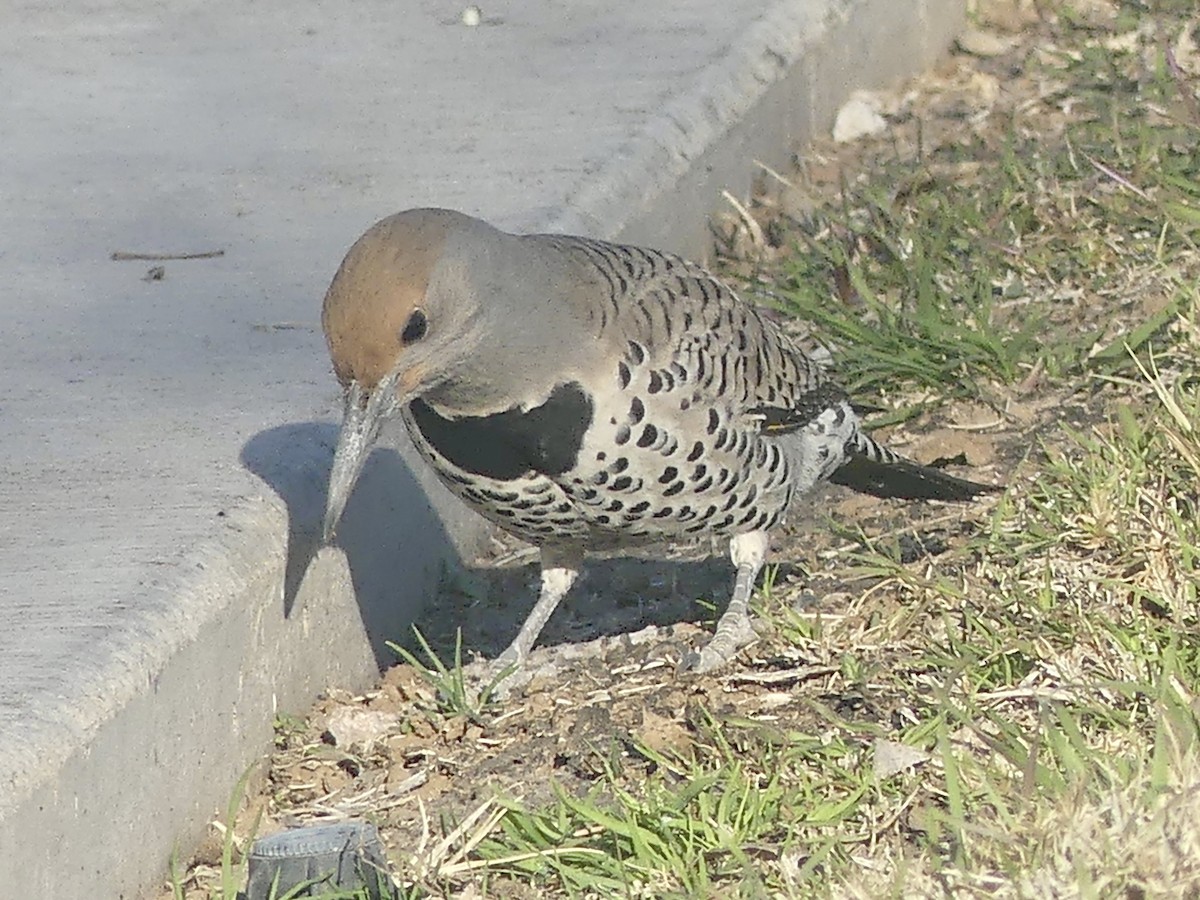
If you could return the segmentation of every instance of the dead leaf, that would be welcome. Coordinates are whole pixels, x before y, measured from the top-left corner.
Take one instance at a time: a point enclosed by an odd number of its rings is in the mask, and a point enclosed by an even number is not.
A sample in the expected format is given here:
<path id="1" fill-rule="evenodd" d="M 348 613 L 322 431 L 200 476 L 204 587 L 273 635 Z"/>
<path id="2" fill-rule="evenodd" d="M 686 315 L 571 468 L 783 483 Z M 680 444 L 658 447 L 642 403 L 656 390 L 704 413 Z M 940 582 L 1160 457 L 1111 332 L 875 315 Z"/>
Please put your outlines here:
<path id="1" fill-rule="evenodd" d="M 875 776 L 882 780 L 930 760 L 930 754 L 924 751 L 901 743 L 878 738 L 873 745 L 873 768 Z"/>

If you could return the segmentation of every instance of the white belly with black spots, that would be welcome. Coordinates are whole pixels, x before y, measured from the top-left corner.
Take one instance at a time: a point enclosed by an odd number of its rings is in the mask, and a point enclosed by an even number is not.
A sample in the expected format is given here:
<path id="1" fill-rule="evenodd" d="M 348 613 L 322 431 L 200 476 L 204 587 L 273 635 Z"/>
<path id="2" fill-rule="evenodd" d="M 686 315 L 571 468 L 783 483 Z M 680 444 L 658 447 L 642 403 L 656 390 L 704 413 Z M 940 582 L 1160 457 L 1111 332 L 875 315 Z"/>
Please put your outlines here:
<path id="1" fill-rule="evenodd" d="M 779 522 L 797 488 L 810 486 L 836 454 L 824 450 L 839 443 L 828 423 L 819 420 L 803 430 L 774 438 L 763 433 L 754 418 L 737 418 L 726 408 L 697 405 L 678 395 L 670 399 L 675 406 L 666 416 L 661 398 L 629 391 L 609 396 L 618 403 L 598 404 L 593 396 L 575 396 L 565 389 L 547 404 L 560 403 L 559 418 L 530 428 L 529 415 L 548 417 L 544 410 L 501 414 L 504 418 L 450 420 L 424 405 L 408 409 L 404 418 L 418 450 L 456 495 L 503 528 L 533 543 L 567 543 L 598 549 L 706 535 L 718 537 L 769 529 Z M 574 432 L 561 417 L 573 413 Z"/>
<path id="2" fill-rule="evenodd" d="M 587 522 L 580 514 L 576 504 L 552 477 L 527 470 L 513 477 L 495 477 L 458 465 L 428 439 L 410 412 L 405 411 L 404 420 L 414 446 L 452 492 L 474 509 L 504 529 L 532 543 L 539 544 L 557 541 L 575 543 L 586 543 L 589 533 Z"/>

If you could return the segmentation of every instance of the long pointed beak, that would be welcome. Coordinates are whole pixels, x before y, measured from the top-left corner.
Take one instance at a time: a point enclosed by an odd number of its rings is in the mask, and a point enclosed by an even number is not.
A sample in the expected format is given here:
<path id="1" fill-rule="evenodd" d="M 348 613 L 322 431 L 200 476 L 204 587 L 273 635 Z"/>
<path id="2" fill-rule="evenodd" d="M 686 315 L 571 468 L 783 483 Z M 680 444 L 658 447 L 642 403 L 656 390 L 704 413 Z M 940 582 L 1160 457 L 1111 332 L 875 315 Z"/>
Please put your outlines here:
<path id="1" fill-rule="evenodd" d="M 330 475 L 322 535 L 324 544 L 331 543 L 341 516 L 378 434 L 383 419 L 393 406 L 395 399 L 391 385 L 380 384 L 369 396 L 358 382 L 353 381 L 346 392 L 344 415 Z"/>

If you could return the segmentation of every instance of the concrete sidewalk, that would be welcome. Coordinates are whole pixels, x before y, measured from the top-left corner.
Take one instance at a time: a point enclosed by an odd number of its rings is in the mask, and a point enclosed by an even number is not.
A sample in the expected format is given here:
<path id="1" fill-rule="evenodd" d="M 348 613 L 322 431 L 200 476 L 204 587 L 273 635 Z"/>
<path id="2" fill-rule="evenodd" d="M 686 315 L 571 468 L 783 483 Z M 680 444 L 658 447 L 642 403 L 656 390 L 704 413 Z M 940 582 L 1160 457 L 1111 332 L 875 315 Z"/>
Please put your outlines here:
<path id="1" fill-rule="evenodd" d="M 479 523 L 397 451 L 376 451 L 339 533 L 347 552 L 315 549 L 315 535 L 336 428 L 338 398 L 319 328 L 320 298 L 349 243 L 377 218 L 413 204 L 456 207 L 511 229 L 572 231 L 633 240 L 704 257 L 707 219 L 723 188 L 745 195 L 754 158 L 785 168 L 790 149 L 827 127 L 851 89 L 884 85 L 926 66 L 945 48 L 965 16 L 961 0 L 493 0 L 476 28 L 461 24 L 462 6 L 440 1 L 100 0 L 54 6 L 19 0 L 0 13 L 0 371 L 0 893 L 11 898 L 136 897 L 161 879 L 174 846 L 185 856 L 247 765 L 268 747 L 276 710 L 302 711 L 324 686 L 366 686 L 447 565 L 473 552 Z M 215 254 L 200 259 L 113 261 L 112 253 Z"/>

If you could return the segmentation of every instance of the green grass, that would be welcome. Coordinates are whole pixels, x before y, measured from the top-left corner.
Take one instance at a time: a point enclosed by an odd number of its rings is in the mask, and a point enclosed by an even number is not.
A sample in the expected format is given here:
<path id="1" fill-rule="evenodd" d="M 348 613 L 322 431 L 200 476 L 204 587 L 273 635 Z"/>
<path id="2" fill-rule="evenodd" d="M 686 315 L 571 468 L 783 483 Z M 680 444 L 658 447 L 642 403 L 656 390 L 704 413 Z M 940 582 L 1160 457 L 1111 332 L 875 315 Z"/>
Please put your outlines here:
<path id="1" fill-rule="evenodd" d="M 955 576 L 915 573 L 868 543 L 849 560 L 853 574 L 889 578 L 901 602 L 870 616 L 800 626 L 784 612 L 778 631 L 801 639 L 809 656 L 841 663 L 842 688 L 885 697 L 910 720 L 895 730 L 864 721 L 817 698 L 803 701 L 822 727 L 802 731 L 703 709 L 691 713 L 697 744 L 685 757 L 637 747 L 619 755 L 603 747 L 604 775 L 588 797 L 567 796 L 536 810 L 512 802 L 475 854 L 491 871 L 566 896 L 819 896 L 844 891 L 862 896 L 910 896 L 942 882 L 966 894 L 1003 890 L 1040 897 L 1037 885 L 1066 883 L 1091 896 L 1108 896 L 1114 885 L 1143 886 L 1149 897 L 1178 877 L 1200 889 L 1200 858 L 1177 857 L 1162 872 L 1152 829 L 1125 836 L 1109 818 L 1113 808 L 1141 829 L 1170 826 L 1200 846 L 1200 826 L 1187 826 L 1168 807 L 1198 792 L 1196 690 L 1200 683 L 1198 479 L 1200 400 L 1195 388 L 1169 388 L 1149 373 L 1114 420 L 1066 437 L 1035 482 L 1000 505 L 987 528 L 963 548 Z M 927 751 L 926 765 L 882 780 L 873 774 L 870 747 L 882 736 Z M 879 874 L 853 862 L 885 848 Z"/>
<path id="2" fill-rule="evenodd" d="M 453 662 L 449 664 L 444 662 L 419 630 L 413 627 L 414 636 L 428 662 L 422 661 L 413 652 L 398 644 L 388 642 L 388 646 L 405 662 L 414 667 L 434 690 L 438 711 L 448 716 L 462 716 L 473 722 L 482 721 L 488 711 L 496 708 L 498 686 L 515 670 L 515 665 L 493 672 L 483 686 L 475 685 L 464 669 L 462 657 L 462 629 L 456 630 Z"/>
<path id="3" fill-rule="evenodd" d="M 784 310 L 816 325 L 816 333 L 835 347 L 839 373 L 850 388 L 867 393 L 889 393 L 898 383 L 942 396 L 994 400 L 1036 368 L 1053 379 L 1078 379 L 1093 371 L 1129 371 L 1126 343 L 1141 352 L 1172 321 L 1179 305 L 1170 304 L 1148 316 L 1129 316 L 1128 327 L 1113 330 L 1110 318 L 1070 314 L 1081 298 L 1100 300 L 1096 308 L 1120 315 L 1131 270 L 1147 270 L 1149 290 L 1180 253 L 1195 254 L 1200 236 L 1200 189 L 1195 152 L 1200 136 L 1200 109 L 1186 101 L 1188 82 L 1169 71 L 1160 52 L 1154 69 L 1139 81 L 1114 71 L 1132 67 L 1131 60 L 1095 45 L 1074 49 L 1089 32 L 1064 25 L 1066 42 L 1047 51 L 1046 75 L 1063 81 L 1042 103 L 1072 102 L 1076 109 L 1060 140 L 1050 142 L 1015 114 L 1003 128 L 965 134 L 914 155 L 887 159 L 866 183 L 842 184 L 838 202 L 818 211 L 806 226 L 790 234 L 797 249 L 772 276 L 774 301 Z"/>

